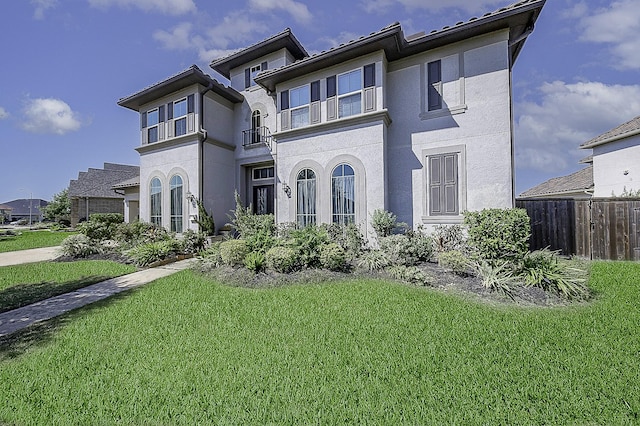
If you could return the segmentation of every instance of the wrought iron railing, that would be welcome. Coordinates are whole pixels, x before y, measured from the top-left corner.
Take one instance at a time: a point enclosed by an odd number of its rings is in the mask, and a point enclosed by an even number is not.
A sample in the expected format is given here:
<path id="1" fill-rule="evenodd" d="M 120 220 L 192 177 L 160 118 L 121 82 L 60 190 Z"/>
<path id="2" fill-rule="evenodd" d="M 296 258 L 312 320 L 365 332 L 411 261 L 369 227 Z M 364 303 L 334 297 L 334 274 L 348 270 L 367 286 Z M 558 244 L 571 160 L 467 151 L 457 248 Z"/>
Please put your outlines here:
<path id="1" fill-rule="evenodd" d="M 269 148 L 271 148 L 272 136 L 268 128 L 268 127 L 263 126 L 255 128 L 242 131 L 243 137 L 243 146 L 246 147 L 251 146 L 255 146 L 261 144 L 265 145 Z"/>

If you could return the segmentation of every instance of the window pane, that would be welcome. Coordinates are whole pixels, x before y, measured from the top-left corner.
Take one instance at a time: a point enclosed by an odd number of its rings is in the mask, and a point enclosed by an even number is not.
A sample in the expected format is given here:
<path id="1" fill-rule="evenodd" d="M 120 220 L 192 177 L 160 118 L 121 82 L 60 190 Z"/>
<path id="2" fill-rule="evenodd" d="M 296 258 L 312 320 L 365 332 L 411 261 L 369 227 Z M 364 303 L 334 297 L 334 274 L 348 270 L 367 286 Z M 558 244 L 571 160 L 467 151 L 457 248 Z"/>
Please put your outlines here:
<path id="1" fill-rule="evenodd" d="M 186 99 L 182 100 L 174 103 L 173 112 L 173 117 L 176 118 L 187 115 L 187 103 Z"/>
<path id="2" fill-rule="evenodd" d="M 182 223 L 183 221 L 182 211 L 183 213 L 182 192 L 183 188 L 182 183 L 182 178 L 175 174 L 170 181 L 170 191 L 171 198 L 170 200 L 171 218 L 170 231 L 180 233 L 183 231 Z"/>
<path id="3" fill-rule="evenodd" d="M 148 127 L 156 125 L 159 121 L 159 116 L 157 108 L 156 110 L 149 111 L 147 114 L 147 125 Z"/>
<path id="4" fill-rule="evenodd" d="M 157 126 L 148 129 L 148 142 L 150 143 L 159 141 L 158 140 L 158 130 Z"/>
<path id="5" fill-rule="evenodd" d="M 343 164 L 336 167 L 332 175 L 332 222 L 341 224 L 355 223 L 355 178 L 353 169 L 348 164 Z"/>
<path id="6" fill-rule="evenodd" d="M 356 94 L 341 98 L 339 98 L 339 116 L 340 118 L 362 113 L 361 112 L 361 93 Z"/>
<path id="7" fill-rule="evenodd" d="M 340 95 L 356 91 L 362 89 L 361 82 L 361 70 L 360 69 L 338 76 L 338 94 Z"/>
<path id="8" fill-rule="evenodd" d="M 162 189 L 160 180 L 156 178 L 151 180 L 150 191 L 150 200 L 151 206 L 150 213 L 150 219 L 151 223 L 161 227 L 161 218 L 162 214 L 161 207 L 161 193 Z"/>
<path id="9" fill-rule="evenodd" d="M 174 121 L 175 131 L 175 136 L 178 136 L 186 134 L 186 118 L 184 117 L 182 118 Z"/>
<path id="10" fill-rule="evenodd" d="M 290 107 L 293 108 L 307 104 L 309 104 L 310 100 L 310 96 L 309 85 L 304 86 L 290 90 Z"/>
<path id="11" fill-rule="evenodd" d="M 291 111 L 291 128 L 296 128 L 306 126 L 309 124 L 309 107 L 305 107 Z"/>
<path id="12" fill-rule="evenodd" d="M 302 227 L 316 223 L 316 186 L 315 173 L 309 169 L 305 169 L 299 172 L 297 182 L 297 219 L 298 225 Z"/>

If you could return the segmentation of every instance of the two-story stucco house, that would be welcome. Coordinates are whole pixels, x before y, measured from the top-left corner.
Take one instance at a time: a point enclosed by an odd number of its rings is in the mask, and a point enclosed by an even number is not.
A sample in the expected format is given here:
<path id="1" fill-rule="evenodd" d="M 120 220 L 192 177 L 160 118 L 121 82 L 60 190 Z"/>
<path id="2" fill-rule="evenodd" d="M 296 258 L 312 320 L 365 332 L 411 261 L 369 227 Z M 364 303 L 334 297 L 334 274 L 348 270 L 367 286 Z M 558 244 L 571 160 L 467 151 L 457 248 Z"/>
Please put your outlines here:
<path id="1" fill-rule="evenodd" d="M 197 212 L 192 196 L 200 198 L 220 226 L 228 221 L 227 214 L 234 206 L 234 190 L 258 213 L 274 213 L 278 222 L 359 224 L 365 234 L 370 233 L 371 213 L 377 209 L 387 209 L 412 226 L 460 223 L 465 210 L 513 206 L 514 191 L 511 70 L 546 1 L 524 0 L 496 11 L 430 33 L 405 36 L 400 25 L 396 23 L 371 34 L 311 56 L 289 29 L 223 58 L 212 59 L 210 67 L 230 81 L 228 86 L 222 85 L 195 66 L 119 101 L 120 105 L 140 113 L 141 122 L 139 208 L 140 218 L 180 232 L 197 226 L 193 219 Z"/>

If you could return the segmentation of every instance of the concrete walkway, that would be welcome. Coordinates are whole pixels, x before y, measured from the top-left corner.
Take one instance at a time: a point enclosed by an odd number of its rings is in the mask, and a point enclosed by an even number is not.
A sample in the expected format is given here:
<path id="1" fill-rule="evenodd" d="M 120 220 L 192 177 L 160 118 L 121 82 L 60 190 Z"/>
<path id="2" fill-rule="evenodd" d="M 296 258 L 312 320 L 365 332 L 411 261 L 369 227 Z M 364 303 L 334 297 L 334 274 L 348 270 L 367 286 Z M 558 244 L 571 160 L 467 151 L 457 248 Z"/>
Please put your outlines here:
<path id="1" fill-rule="evenodd" d="M 0 337 L 14 333 L 35 323 L 50 319 L 70 311 L 107 298 L 119 293 L 145 284 L 188 268 L 193 259 L 188 259 L 154 268 L 147 269 L 111 279 L 68 293 L 50 298 L 24 307 L 9 311 L 0 314 Z M 22 256 L 22 259 L 30 261 L 20 263 L 32 263 L 35 256 Z"/>
<path id="2" fill-rule="evenodd" d="M 52 260 L 60 256 L 59 250 L 60 246 L 51 247 L 31 249 L 11 252 L 0 253 L 0 266 L 6 266 L 37 262 Z"/>

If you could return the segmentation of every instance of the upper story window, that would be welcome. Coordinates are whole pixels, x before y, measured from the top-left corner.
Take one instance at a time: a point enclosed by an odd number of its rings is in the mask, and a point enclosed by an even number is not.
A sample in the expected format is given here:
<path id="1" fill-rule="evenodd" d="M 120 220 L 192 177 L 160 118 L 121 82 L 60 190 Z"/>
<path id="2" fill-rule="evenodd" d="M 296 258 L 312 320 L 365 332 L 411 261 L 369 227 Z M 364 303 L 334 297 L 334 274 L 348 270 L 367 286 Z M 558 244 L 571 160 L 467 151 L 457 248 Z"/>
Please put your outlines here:
<path id="1" fill-rule="evenodd" d="M 145 114 L 146 120 L 146 126 L 145 124 L 147 135 L 147 142 L 149 143 L 158 142 L 158 135 L 159 113 L 159 108 L 149 111 Z"/>
<path id="2" fill-rule="evenodd" d="M 362 73 L 361 68 L 338 76 L 338 117 L 341 118 L 361 113 L 362 96 L 361 92 L 362 88 Z"/>
<path id="3" fill-rule="evenodd" d="M 310 85 L 305 85 L 289 91 L 290 100 L 289 104 L 291 111 L 291 128 L 296 128 L 309 125 L 309 114 L 310 92 Z"/>
<path id="4" fill-rule="evenodd" d="M 174 123 L 174 128 L 175 130 L 174 135 L 177 136 L 183 135 L 187 133 L 186 121 L 187 109 L 187 99 L 185 98 L 181 100 L 173 103 L 173 108 L 172 108 Z"/>
<path id="5" fill-rule="evenodd" d="M 441 61 L 437 60 L 429 63 L 427 67 L 428 81 L 428 92 L 427 96 L 428 100 L 428 111 L 438 110 L 442 108 L 442 94 Z"/>
<path id="6" fill-rule="evenodd" d="M 245 89 L 256 85 L 254 78 L 261 72 L 267 70 L 268 66 L 266 61 L 258 65 L 256 65 L 246 68 L 244 72 L 245 74 Z"/>
<path id="7" fill-rule="evenodd" d="M 164 104 L 145 112 L 141 113 L 142 143 L 144 144 L 158 142 L 170 138 L 181 136 L 196 131 L 194 114 L 195 110 L 195 95 L 191 94 L 181 99 Z"/>
<path id="8" fill-rule="evenodd" d="M 422 92 L 421 97 L 421 111 L 420 118 L 425 119 L 446 115 L 463 113 L 466 109 L 465 98 L 464 57 L 464 53 L 456 53 L 425 64 L 424 69 L 426 86 Z"/>

